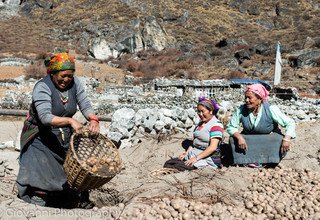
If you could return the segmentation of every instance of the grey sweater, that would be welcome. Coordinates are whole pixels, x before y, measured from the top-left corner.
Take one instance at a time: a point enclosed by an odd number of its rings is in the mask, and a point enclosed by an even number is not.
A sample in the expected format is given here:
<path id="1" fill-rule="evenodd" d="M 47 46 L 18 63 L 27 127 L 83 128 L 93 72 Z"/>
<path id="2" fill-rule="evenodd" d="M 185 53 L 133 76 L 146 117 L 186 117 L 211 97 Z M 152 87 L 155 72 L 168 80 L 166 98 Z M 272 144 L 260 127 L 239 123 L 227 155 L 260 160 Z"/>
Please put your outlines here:
<path id="1" fill-rule="evenodd" d="M 42 124 L 47 125 L 51 125 L 51 124 L 53 117 L 56 117 L 52 114 L 51 107 L 51 91 L 47 85 L 43 82 L 38 82 L 40 83 L 37 83 L 33 90 L 32 97 L 34 103 L 38 114 L 38 116 Z M 95 113 L 88 98 L 87 97 L 84 87 L 77 76 L 74 76 L 74 82 L 76 86 L 76 101 L 82 114 L 88 119 L 88 115 L 91 113 Z"/>

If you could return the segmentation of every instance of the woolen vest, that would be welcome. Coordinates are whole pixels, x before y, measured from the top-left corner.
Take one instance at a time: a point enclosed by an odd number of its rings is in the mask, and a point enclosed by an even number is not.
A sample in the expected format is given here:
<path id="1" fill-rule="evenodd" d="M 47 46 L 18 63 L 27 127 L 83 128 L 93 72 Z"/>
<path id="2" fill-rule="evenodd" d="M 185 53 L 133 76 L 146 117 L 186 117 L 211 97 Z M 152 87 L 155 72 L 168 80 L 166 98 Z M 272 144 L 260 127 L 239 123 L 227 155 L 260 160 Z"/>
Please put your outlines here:
<path id="1" fill-rule="evenodd" d="M 270 109 L 270 105 L 269 103 L 265 103 L 263 102 L 261 107 L 262 113 L 260 120 L 257 126 L 255 128 L 254 126 L 250 119 L 250 115 L 249 117 L 250 112 L 246 106 L 247 105 L 243 105 L 240 111 L 241 116 L 240 120 L 243 126 L 243 130 L 242 133 L 245 134 L 268 134 L 272 132 L 279 132 L 278 124 L 274 122 L 271 116 Z"/>
<path id="2" fill-rule="evenodd" d="M 51 92 L 51 113 L 56 116 L 63 117 L 71 117 L 75 114 L 77 110 L 76 91 L 76 86 L 73 80 L 70 86 L 69 84 L 68 95 L 68 101 L 64 106 L 62 101 L 61 100 L 61 96 L 57 90 L 51 79 L 52 78 L 48 75 L 38 82 L 44 82 L 49 88 Z M 41 123 L 36 113 L 36 109 L 34 105 L 34 103 L 32 103 L 32 109 L 34 112 L 30 115 L 34 115 L 36 119 L 36 122 L 39 126 Z"/>

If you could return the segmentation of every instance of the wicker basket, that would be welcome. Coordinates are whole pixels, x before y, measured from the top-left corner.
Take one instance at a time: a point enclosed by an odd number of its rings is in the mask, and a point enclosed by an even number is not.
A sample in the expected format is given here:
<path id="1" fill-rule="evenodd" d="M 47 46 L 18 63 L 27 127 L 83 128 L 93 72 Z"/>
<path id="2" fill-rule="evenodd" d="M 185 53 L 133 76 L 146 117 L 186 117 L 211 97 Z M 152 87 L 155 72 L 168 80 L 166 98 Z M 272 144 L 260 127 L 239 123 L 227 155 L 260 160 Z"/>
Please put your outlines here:
<path id="1" fill-rule="evenodd" d="M 104 184 L 110 181 L 121 169 L 121 159 L 118 150 L 111 140 L 110 140 L 105 136 L 101 134 L 96 135 L 86 132 L 78 134 L 73 134 L 70 141 L 70 146 L 64 164 L 64 168 L 67 176 L 67 180 L 71 188 L 78 191 L 84 191 L 101 187 Z"/>

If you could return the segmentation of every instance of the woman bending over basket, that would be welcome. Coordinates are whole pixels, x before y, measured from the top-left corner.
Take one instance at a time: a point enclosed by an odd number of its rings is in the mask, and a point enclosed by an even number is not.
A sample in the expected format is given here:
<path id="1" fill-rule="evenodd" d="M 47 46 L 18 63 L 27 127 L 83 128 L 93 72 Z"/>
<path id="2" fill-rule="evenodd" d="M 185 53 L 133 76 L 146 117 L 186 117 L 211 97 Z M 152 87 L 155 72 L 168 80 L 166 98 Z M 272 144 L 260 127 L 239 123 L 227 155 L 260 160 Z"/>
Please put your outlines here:
<path id="1" fill-rule="evenodd" d="M 82 131 L 84 127 L 81 123 L 71 117 L 77 112 L 77 105 L 85 117 L 89 122 L 89 130 L 95 133 L 99 133 L 100 129 L 99 122 L 88 99 L 83 86 L 75 75 L 75 63 L 74 58 L 64 51 L 53 55 L 46 64 L 48 74 L 44 78 L 37 82 L 33 89 L 31 106 L 21 134 L 21 144 L 20 167 L 17 179 L 18 197 L 29 203 L 46 206 L 69 208 L 77 207 L 83 199 L 89 202 L 89 198 L 88 192 L 79 194 L 69 188 L 64 170 L 63 165 L 69 145 L 71 135 L 74 131 L 78 133 Z"/>
<path id="2" fill-rule="evenodd" d="M 239 107 L 227 125 L 227 131 L 230 135 L 230 141 L 233 157 L 233 163 L 253 167 L 258 167 L 264 164 L 270 165 L 270 164 L 274 165 L 278 164 L 286 152 L 290 150 L 290 140 L 296 136 L 295 131 L 295 124 L 293 120 L 281 112 L 277 106 L 271 105 L 267 102 L 267 96 L 270 94 L 262 84 L 252 84 L 254 85 L 249 85 L 245 91 L 245 103 Z M 282 134 L 279 128 L 279 125 L 285 127 L 285 135 Z M 239 132 L 240 124 L 242 124 L 243 130 Z"/>

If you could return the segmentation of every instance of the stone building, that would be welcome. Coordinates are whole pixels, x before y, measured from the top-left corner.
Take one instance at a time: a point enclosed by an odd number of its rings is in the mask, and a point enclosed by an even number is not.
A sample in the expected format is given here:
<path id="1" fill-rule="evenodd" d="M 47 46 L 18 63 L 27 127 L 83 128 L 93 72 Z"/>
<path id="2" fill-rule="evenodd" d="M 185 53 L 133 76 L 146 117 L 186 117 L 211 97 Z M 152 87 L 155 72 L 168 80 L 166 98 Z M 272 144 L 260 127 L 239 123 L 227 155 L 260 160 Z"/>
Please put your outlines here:
<path id="1" fill-rule="evenodd" d="M 202 96 L 210 97 L 214 97 L 222 91 L 231 90 L 233 91 L 240 90 L 245 86 L 249 84 L 256 83 L 262 83 L 269 91 L 272 87 L 266 82 L 261 80 L 243 79 L 232 79 L 228 80 L 226 79 L 204 80 L 193 80 L 181 79 L 171 80 L 162 78 L 160 79 L 156 79 L 153 81 L 154 89 L 155 91 L 159 91 L 171 93 L 180 96 L 184 95 L 188 95 L 196 98 Z"/>

